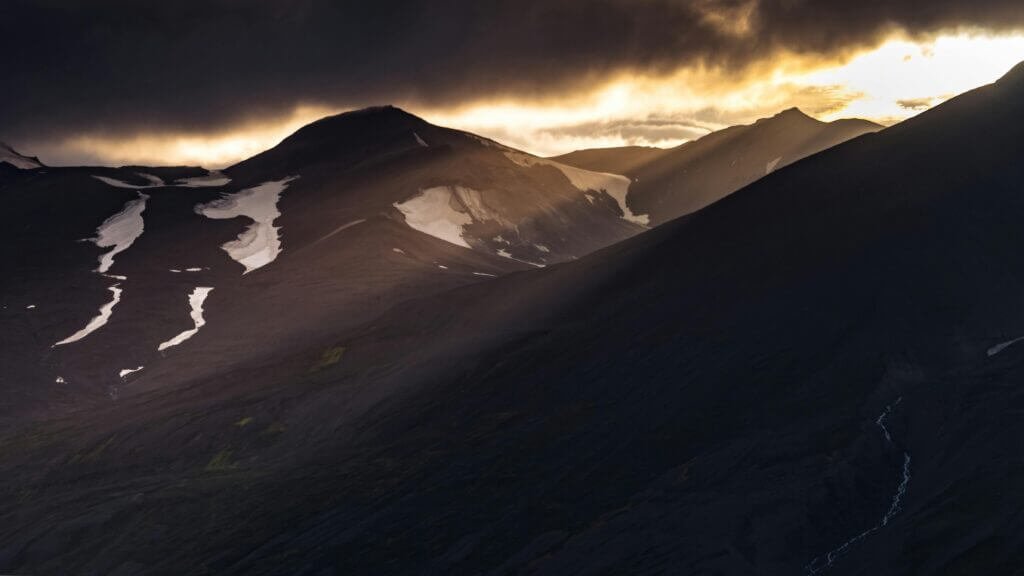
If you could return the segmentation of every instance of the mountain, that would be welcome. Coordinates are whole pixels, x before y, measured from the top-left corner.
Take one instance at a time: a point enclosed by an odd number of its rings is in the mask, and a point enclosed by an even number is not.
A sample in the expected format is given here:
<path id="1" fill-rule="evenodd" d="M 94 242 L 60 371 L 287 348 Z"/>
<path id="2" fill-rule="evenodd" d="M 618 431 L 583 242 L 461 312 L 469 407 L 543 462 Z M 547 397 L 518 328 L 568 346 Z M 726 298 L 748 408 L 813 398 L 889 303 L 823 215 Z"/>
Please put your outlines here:
<path id="1" fill-rule="evenodd" d="M 999 82 L 964 95 L 884 132 L 852 140 L 797 163 L 689 216 L 574 261 L 405 300 L 357 327 L 324 317 L 322 340 L 300 342 L 295 350 L 184 382 L 126 388 L 119 402 L 10 428 L 3 436 L 0 478 L 9 503 L 0 514 L 0 566 L 13 571 L 132 573 L 584 573 L 861 574 L 1011 573 L 1024 561 L 1019 517 L 1024 357 L 1014 340 L 1024 333 L 1024 263 L 1018 256 L 1024 172 L 1013 145 L 1024 137 L 1023 65 Z M 265 329 L 275 307 L 258 303 L 251 329 Z M 295 294 L 280 307 L 305 307 Z M 210 313 L 213 327 L 229 317 Z"/>
<path id="2" fill-rule="evenodd" d="M 0 568 L 23 572 L 265 574 L 621 574 L 1004 574 L 1024 564 L 1020 508 L 1024 349 L 1016 340 L 1024 333 L 1024 262 L 1018 256 L 1024 172 L 1014 146 L 1024 135 L 1023 64 L 995 84 L 972 91 L 890 129 L 846 142 L 773 173 L 704 209 L 576 260 L 442 289 L 418 290 L 357 322 L 320 308 L 351 289 L 346 283 L 329 298 L 317 295 L 320 286 L 352 277 L 348 268 L 314 270 L 339 255 L 300 259 L 293 244 L 261 269 L 235 277 L 259 286 L 217 302 L 219 283 L 207 299 L 207 325 L 177 349 L 175 369 L 215 362 L 218 344 L 247 330 L 274 334 L 277 348 L 187 379 L 154 378 L 148 366 L 116 400 L 51 417 L 7 424 L 0 442 Z M 203 189 L 177 188 L 164 201 L 179 199 L 190 232 L 238 208 L 244 197 L 209 205 Z M 294 314 L 318 333 L 292 340 L 276 326 Z M 84 211 L 111 191 L 86 189 L 66 198 Z M 152 254 L 133 245 L 115 257 L 126 274 L 143 274 L 127 261 Z M 372 264 L 390 271 L 387 229 L 382 228 Z M 180 223 L 152 241 L 166 247 L 193 235 Z M 317 174 L 313 166 L 282 193 L 282 220 L 300 183 Z M 449 250 L 480 263 L 515 261 L 453 246 Z M 227 172 L 232 179 L 280 177 L 245 165 Z M 392 226 L 429 246 L 432 241 L 393 214 Z M 13 222 L 35 224 L 53 216 L 43 210 L 12 215 Z M 34 359 L 12 355 L 4 341 L 5 369 Z M 190 220 L 198 200 L 212 217 Z M 96 172 L 64 173 L 67 185 Z M 218 230 L 228 240 L 243 226 Z M 347 190 L 330 187 L 317 201 Z M 282 242 L 297 223 L 284 222 Z"/>
<path id="3" fill-rule="evenodd" d="M 881 126 L 864 120 L 846 119 L 825 123 L 812 118 L 794 107 L 769 118 L 758 120 L 755 124 L 727 128 L 674 148 L 665 150 L 637 147 L 580 150 L 554 159 L 560 162 L 590 170 L 621 173 L 633 180 L 630 190 L 628 206 L 635 213 L 649 215 L 650 224 L 656 226 L 704 207 L 770 173 L 799 160 L 861 135 L 881 130 Z"/>
<path id="4" fill-rule="evenodd" d="M 250 365 L 318 341 L 341 327 L 360 325 L 397 303 L 507 273 L 570 260 L 647 229 L 623 210 L 629 180 L 553 163 L 464 132 L 434 126 L 397 108 L 383 106 L 329 117 L 305 127 L 269 151 L 219 172 L 195 167 L 49 168 L 45 171 L 15 169 L 0 185 L 10 223 L 0 233 L 6 272 L 1 282 L 0 380 L 6 395 L 0 403 L 0 420 L 55 413 L 108 403 L 130 388 L 160 387 L 211 376 L 235 365 Z"/>

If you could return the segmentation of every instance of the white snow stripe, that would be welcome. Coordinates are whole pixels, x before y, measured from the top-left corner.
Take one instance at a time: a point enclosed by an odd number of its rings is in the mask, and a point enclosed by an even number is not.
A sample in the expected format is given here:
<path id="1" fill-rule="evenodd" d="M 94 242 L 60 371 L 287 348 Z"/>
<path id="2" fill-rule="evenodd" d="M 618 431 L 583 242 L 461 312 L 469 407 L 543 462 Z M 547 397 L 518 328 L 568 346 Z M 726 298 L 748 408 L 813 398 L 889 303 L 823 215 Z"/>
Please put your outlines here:
<path id="1" fill-rule="evenodd" d="M 102 223 L 97 229 L 97 237 L 92 241 L 100 248 L 113 248 L 101 256 L 99 260 L 100 264 L 96 272 L 103 274 L 109 271 L 114 262 L 114 257 L 128 248 L 144 232 L 144 224 L 143 213 L 149 196 L 139 192 L 139 198 L 127 202 L 122 210 Z"/>
<path id="2" fill-rule="evenodd" d="M 195 326 L 191 329 L 183 331 L 171 339 L 161 343 L 158 347 L 158 351 L 163 351 L 171 347 L 176 346 L 187 340 L 193 336 L 206 324 L 203 314 L 204 311 L 203 306 L 206 299 L 214 287 L 196 287 L 189 296 L 189 302 L 191 310 L 190 314 Z"/>
<path id="3" fill-rule="evenodd" d="M 122 290 L 118 285 L 114 285 L 108 288 L 113 294 L 112 300 L 101 307 L 98 315 L 91 320 L 85 327 L 67 338 L 54 344 L 54 347 L 78 341 L 84 338 L 106 324 L 111 316 L 113 309 L 120 300 Z"/>

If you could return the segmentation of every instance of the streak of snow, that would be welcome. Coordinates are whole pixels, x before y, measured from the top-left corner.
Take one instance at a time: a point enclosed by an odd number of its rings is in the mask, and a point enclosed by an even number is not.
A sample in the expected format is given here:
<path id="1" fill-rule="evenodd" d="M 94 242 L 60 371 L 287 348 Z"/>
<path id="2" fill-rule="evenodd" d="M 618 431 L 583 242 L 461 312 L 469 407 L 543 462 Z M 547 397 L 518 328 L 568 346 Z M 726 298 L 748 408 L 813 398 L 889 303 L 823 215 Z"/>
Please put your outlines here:
<path id="1" fill-rule="evenodd" d="M 27 306 L 26 307 L 27 310 L 31 310 L 36 308 L 36 305 L 32 304 Z"/>
<path id="2" fill-rule="evenodd" d="M 534 244 L 535 247 L 540 251 L 544 253 L 549 253 L 550 249 L 546 246 L 541 244 Z"/>
<path id="3" fill-rule="evenodd" d="M 783 157 L 779 157 L 774 159 L 766 164 L 765 174 L 767 175 L 773 171 L 779 163 Z"/>
<path id="4" fill-rule="evenodd" d="M 203 270 L 201 267 L 193 267 L 185 269 L 186 272 L 199 272 Z"/>
<path id="5" fill-rule="evenodd" d="M 1014 339 L 998 344 L 992 347 L 987 350 L 987 356 L 991 357 L 1001 352 L 1010 346 L 1020 341 L 1024 341 L 1024 337 L 1019 337 Z"/>
<path id="6" fill-rule="evenodd" d="M 561 171 L 575 188 L 583 192 L 592 191 L 604 191 L 616 201 L 623 214 L 622 219 L 646 227 L 649 223 L 649 216 L 634 214 L 627 205 L 627 197 L 630 179 L 624 176 L 614 174 L 590 171 L 566 165 L 546 159 L 540 158 L 517 152 L 505 152 L 505 156 L 515 164 L 526 167 L 541 165 L 551 166 Z"/>
<path id="7" fill-rule="evenodd" d="M 903 462 L 901 474 L 901 481 L 891 500 L 889 508 L 878 523 L 860 533 L 824 555 L 813 559 L 806 567 L 809 575 L 817 574 L 833 566 L 836 560 L 848 551 L 851 547 L 887 525 L 892 518 L 902 509 L 902 500 L 906 493 L 911 477 L 910 469 L 911 458 L 908 452 L 903 451 Z M 893 409 L 901 403 L 903 397 L 899 397 L 896 401 L 886 407 L 882 414 L 876 419 L 875 423 L 881 430 L 888 444 L 894 446 L 891 434 L 885 423 L 891 414 Z"/>
<path id="8" fill-rule="evenodd" d="M 477 272 L 473 272 L 473 274 L 479 276 L 492 277 L 496 277 L 496 275 L 487 273 Z"/>
<path id="9" fill-rule="evenodd" d="M 106 273 L 113 264 L 115 255 L 127 249 L 144 232 L 144 221 L 142 216 L 149 196 L 140 192 L 139 198 L 127 202 L 121 211 L 103 222 L 97 229 L 97 237 L 93 240 L 98 247 L 112 249 L 101 256 L 99 260 L 100 264 L 96 272 Z"/>
<path id="10" fill-rule="evenodd" d="M 469 214 L 457 210 L 452 206 L 456 203 L 453 196 L 453 188 L 446 186 L 439 186 L 422 190 L 419 194 L 403 202 L 397 202 L 393 205 L 404 214 L 407 224 L 414 229 L 453 244 L 467 248 L 471 248 L 463 237 L 463 226 L 471 224 L 473 220 Z"/>
<path id="11" fill-rule="evenodd" d="M 163 351 L 168 348 L 178 345 L 187 340 L 196 334 L 202 326 L 206 324 L 203 314 L 203 305 L 208 295 L 213 289 L 213 287 L 196 287 L 189 296 L 189 302 L 191 309 L 190 315 L 194 323 L 194 328 L 182 332 L 171 339 L 162 343 L 158 347 L 158 351 Z"/>
<path id="12" fill-rule="evenodd" d="M 185 178 L 177 180 L 171 185 L 177 187 L 201 188 L 206 187 L 218 187 L 223 186 L 231 182 L 231 178 L 219 171 L 210 171 L 204 176 Z"/>
<path id="13" fill-rule="evenodd" d="M 401 254 L 405 254 L 404 250 L 403 250 L 399 248 L 392 248 L 393 252 Z"/>
<path id="14" fill-rule="evenodd" d="M 503 249 L 499 249 L 497 252 L 497 255 L 507 258 L 511 259 L 513 258 L 511 254 L 507 251 Z"/>
<path id="15" fill-rule="evenodd" d="M 429 147 L 427 143 L 415 132 L 413 134 L 417 144 L 422 147 L 427 148 L 425 147 Z"/>
<path id="16" fill-rule="evenodd" d="M 123 379 L 127 376 L 131 374 L 142 370 L 145 366 L 138 366 L 137 368 L 131 369 L 123 369 L 119 371 L 119 377 Z"/>
<path id="17" fill-rule="evenodd" d="M 115 178 L 103 176 L 94 176 L 92 177 L 114 187 L 130 189 L 142 189 L 160 187 L 166 186 L 163 180 L 156 176 L 143 173 L 139 173 L 137 174 L 151 183 L 144 185 L 135 185 Z"/>
<path id="18" fill-rule="evenodd" d="M 448 269 L 448 267 L 443 265 L 438 265 L 438 268 L 446 270 Z"/>
<path id="19" fill-rule="evenodd" d="M 82 329 L 68 337 L 54 344 L 54 347 L 78 341 L 87 336 L 107 323 L 112 314 L 113 309 L 120 300 L 122 289 L 116 284 L 107 289 L 113 293 L 113 299 L 101 307 L 97 316 L 95 317 Z"/>
<path id="20" fill-rule="evenodd" d="M 290 177 L 281 180 L 269 182 L 228 195 L 209 203 L 196 206 L 195 211 L 211 219 L 230 219 L 241 216 L 251 219 L 253 223 L 233 241 L 225 243 L 221 247 L 233 259 L 245 267 L 245 274 L 264 266 L 274 261 L 281 251 L 279 228 L 272 224 L 280 215 L 277 205 L 281 194 L 292 180 L 298 177 Z"/>
<path id="21" fill-rule="evenodd" d="M 347 223 L 337 228 L 315 241 L 306 247 L 315 245 L 320 243 L 349 228 L 362 223 L 366 221 L 366 219 L 359 219 Z"/>

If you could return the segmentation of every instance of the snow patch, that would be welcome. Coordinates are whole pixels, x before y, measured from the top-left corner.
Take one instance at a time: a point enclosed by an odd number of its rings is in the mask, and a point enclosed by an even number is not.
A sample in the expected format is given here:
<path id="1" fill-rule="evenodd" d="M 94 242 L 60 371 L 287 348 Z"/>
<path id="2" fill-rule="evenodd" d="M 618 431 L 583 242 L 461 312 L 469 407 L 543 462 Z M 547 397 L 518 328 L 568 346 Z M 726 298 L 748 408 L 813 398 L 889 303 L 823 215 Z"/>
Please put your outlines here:
<path id="1" fill-rule="evenodd" d="M 425 148 L 430 146 L 415 132 L 413 133 L 416 143 L 420 146 Z"/>
<path id="2" fill-rule="evenodd" d="M 119 377 L 123 379 L 127 376 L 133 373 L 143 370 L 144 366 L 138 366 L 137 368 L 131 369 L 123 369 L 119 371 Z"/>
<path id="3" fill-rule="evenodd" d="M 987 356 L 991 357 L 1001 352 L 1010 346 L 1017 343 L 1017 342 L 1024 341 L 1024 337 L 1019 337 L 996 345 L 992 347 L 987 350 Z"/>
<path id="4" fill-rule="evenodd" d="M 179 179 L 174 182 L 171 186 L 180 187 L 198 188 L 211 187 L 218 187 L 223 186 L 231 182 L 231 178 L 219 171 L 208 171 L 207 175 L 203 176 Z"/>
<path id="5" fill-rule="evenodd" d="M 26 310 L 31 310 L 36 308 L 36 305 L 32 304 L 31 304 L 27 306 L 26 305 Z"/>
<path id="6" fill-rule="evenodd" d="M 254 222 L 233 241 L 226 243 L 220 247 L 228 253 L 231 258 L 245 267 L 244 275 L 274 261 L 281 251 L 279 228 L 273 225 L 274 220 L 281 215 L 277 206 L 281 194 L 296 176 L 276 181 L 267 182 L 258 186 L 227 195 L 212 202 L 196 206 L 195 211 L 211 219 L 231 219 L 243 215 Z"/>
<path id="7" fill-rule="evenodd" d="M 405 253 L 402 249 L 398 248 L 392 248 L 393 252 L 401 254 L 405 254 Z"/>
<path id="8" fill-rule="evenodd" d="M 507 258 L 512 259 L 512 254 L 507 251 L 503 249 L 499 249 L 497 252 L 497 255 Z"/>
<path id="9" fill-rule="evenodd" d="M 588 171 L 549 160 L 535 157 L 520 152 L 505 152 L 505 156 L 515 164 L 525 167 L 531 167 L 537 165 L 545 165 L 554 167 L 561 171 L 575 188 L 583 192 L 592 191 L 604 191 L 616 201 L 623 214 L 622 219 L 646 227 L 649 223 L 649 216 L 634 214 L 627 205 L 627 197 L 630 179 L 624 176 L 614 174 Z M 592 204 L 593 199 L 587 198 Z"/>
<path id="10" fill-rule="evenodd" d="M 496 277 L 496 275 L 487 273 L 477 272 L 473 272 L 473 275 L 489 277 Z"/>
<path id="11" fill-rule="evenodd" d="M 59 376 L 55 378 L 55 383 L 62 384 L 66 383 L 65 379 L 63 377 Z"/>
<path id="12" fill-rule="evenodd" d="M 782 159 L 781 156 L 771 161 L 766 164 L 765 174 L 767 175 L 773 171 Z"/>
<path id="13" fill-rule="evenodd" d="M 107 323 L 112 314 L 113 309 L 120 300 L 122 289 L 116 284 L 107 289 L 113 293 L 112 300 L 101 307 L 98 315 L 91 320 L 85 327 L 67 338 L 58 342 L 53 345 L 54 347 L 78 341 L 84 338 Z"/>
<path id="14" fill-rule="evenodd" d="M 419 194 L 403 202 L 393 204 L 405 217 L 406 222 L 411 228 L 453 244 L 467 248 L 471 248 L 463 237 L 463 226 L 471 224 L 473 219 L 470 215 L 452 207 L 456 204 L 453 187 L 439 186 L 422 190 Z"/>
<path id="15" fill-rule="evenodd" d="M 97 229 L 97 237 L 93 240 L 96 245 L 102 248 L 113 248 L 99 258 L 100 265 L 96 271 L 102 274 L 107 272 L 113 264 L 114 256 L 127 249 L 144 232 L 144 221 L 142 216 L 148 196 L 140 192 L 139 198 L 127 202 L 121 211 L 103 222 Z"/>
<path id="16" fill-rule="evenodd" d="M 438 268 L 446 270 L 448 269 L 448 267 L 443 265 L 438 265 Z"/>
<path id="17" fill-rule="evenodd" d="M 182 332 L 171 339 L 162 343 L 158 347 L 158 351 L 163 351 L 168 348 L 178 345 L 187 340 L 196 334 L 202 326 L 206 324 L 203 314 L 203 305 L 208 295 L 213 289 L 213 287 L 196 287 L 189 296 L 189 302 L 191 309 L 190 315 L 194 323 L 194 328 Z"/>
<path id="18" fill-rule="evenodd" d="M 550 253 L 550 248 L 544 245 L 540 244 L 534 244 L 535 247 L 540 251 L 544 253 Z"/>

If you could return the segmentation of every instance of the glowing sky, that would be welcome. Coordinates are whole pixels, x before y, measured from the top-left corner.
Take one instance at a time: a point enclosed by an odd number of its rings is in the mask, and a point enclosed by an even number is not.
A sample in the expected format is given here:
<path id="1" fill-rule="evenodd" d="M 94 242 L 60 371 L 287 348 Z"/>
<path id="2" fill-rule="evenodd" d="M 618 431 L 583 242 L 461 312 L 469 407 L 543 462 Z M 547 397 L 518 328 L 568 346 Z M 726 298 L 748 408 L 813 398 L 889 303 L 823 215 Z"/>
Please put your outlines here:
<path id="1" fill-rule="evenodd" d="M 812 54 L 781 53 L 734 71 L 726 67 L 684 67 L 657 74 L 620 74 L 569 94 L 534 98 L 480 98 L 451 105 L 421 104 L 415 99 L 396 99 L 393 103 L 436 124 L 464 129 L 540 155 L 553 155 L 581 148 L 627 145 L 673 146 L 726 126 L 751 122 L 794 105 L 823 121 L 855 116 L 891 125 L 970 89 L 994 81 L 1024 58 L 1024 32 L 992 34 L 982 30 L 960 31 L 914 40 L 896 32 L 873 48 L 823 59 Z M 73 163 L 84 158 L 107 164 L 196 164 L 220 168 L 269 148 L 303 125 L 325 115 L 346 110 L 345 106 L 305 105 L 283 116 L 267 117 L 219 131 L 171 133 L 157 131 L 134 134 L 77 134 L 39 149 L 24 150 L 54 164 Z"/>

